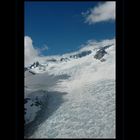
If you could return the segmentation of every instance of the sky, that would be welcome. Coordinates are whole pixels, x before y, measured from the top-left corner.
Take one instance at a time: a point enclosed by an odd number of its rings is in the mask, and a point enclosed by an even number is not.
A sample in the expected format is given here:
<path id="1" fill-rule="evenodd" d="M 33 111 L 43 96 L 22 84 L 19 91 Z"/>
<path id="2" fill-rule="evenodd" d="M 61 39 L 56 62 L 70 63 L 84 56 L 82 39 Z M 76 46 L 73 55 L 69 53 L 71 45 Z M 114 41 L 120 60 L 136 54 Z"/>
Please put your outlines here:
<path id="1" fill-rule="evenodd" d="M 51 55 L 62 54 L 77 50 L 84 44 L 91 40 L 97 40 L 97 41 L 105 39 L 110 39 L 115 38 L 115 2 L 58 2 L 32 2 L 26 1 L 24 5 L 24 32 L 26 48 L 29 46 L 31 47 L 27 49 L 26 53 L 28 53 L 34 49 L 35 54 L 43 55 L 46 56 Z"/>

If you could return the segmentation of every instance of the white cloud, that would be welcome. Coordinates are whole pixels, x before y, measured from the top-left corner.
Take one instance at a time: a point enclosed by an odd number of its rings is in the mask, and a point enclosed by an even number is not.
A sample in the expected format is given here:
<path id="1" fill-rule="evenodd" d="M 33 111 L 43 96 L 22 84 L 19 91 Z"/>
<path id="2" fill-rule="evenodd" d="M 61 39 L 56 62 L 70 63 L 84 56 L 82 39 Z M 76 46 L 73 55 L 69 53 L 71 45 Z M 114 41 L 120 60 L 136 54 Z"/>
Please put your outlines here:
<path id="1" fill-rule="evenodd" d="M 44 43 L 44 47 L 40 48 L 39 49 L 40 52 L 45 51 L 49 49 L 47 45 L 45 44 Z"/>
<path id="2" fill-rule="evenodd" d="M 103 2 L 105 3 L 100 3 L 100 4 L 93 8 L 89 11 L 89 10 L 84 13 L 81 14 L 86 17 L 86 18 L 85 22 L 91 24 L 99 22 L 108 21 L 115 20 L 115 2 Z"/>
<path id="3" fill-rule="evenodd" d="M 38 48 L 36 49 L 38 53 L 38 55 L 43 56 L 42 53 L 47 50 L 49 49 L 47 45 L 45 43 L 44 46 L 42 48 Z"/>
<path id="4" fill-rule="evenodd" d="M 25 66 L 30 64 L 34 62 L 34 61 L 38 55 L 38 51 L 33 47 L 33 43 L 32 39 L 28 36 L 25 36 L 24 39 L 24 54 Z"/>
<path id="5" fill-rule="evenodd" d="M 93 39 L 92 41 L 92 39 L 87 41 L 85 44 L 81 45 L 81 49 L 80 50 L 82 51 L 95 49 L 95 50 L 99 48 L 107 45 L 111 45 L 114 44 L 115 46 L 116 41 L 115 40 L 117 39 L 113 38 L 111 39 L 100 40 L 98 41 Z"/>

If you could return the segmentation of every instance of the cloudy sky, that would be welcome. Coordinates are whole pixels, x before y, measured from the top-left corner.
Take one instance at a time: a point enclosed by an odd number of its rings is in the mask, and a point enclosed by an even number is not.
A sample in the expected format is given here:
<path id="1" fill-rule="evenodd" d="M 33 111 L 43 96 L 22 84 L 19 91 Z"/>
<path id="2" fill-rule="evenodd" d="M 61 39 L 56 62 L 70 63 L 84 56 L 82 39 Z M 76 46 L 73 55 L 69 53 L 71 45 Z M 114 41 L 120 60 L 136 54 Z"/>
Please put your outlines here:
<path id="1" fill-rule="evenodd" d="M 34 58 L 39 55 L 50 55 L 61 54 L 79 49 L 82 45 L 90 40 L 97 40 L 97 41 L 105 39 L 110 39 L 115 38 L 115 2 L 25 2 L 25 11 L 24 15 L 25 27 L 25 61 L 30 61 L 30 59 Z"/>

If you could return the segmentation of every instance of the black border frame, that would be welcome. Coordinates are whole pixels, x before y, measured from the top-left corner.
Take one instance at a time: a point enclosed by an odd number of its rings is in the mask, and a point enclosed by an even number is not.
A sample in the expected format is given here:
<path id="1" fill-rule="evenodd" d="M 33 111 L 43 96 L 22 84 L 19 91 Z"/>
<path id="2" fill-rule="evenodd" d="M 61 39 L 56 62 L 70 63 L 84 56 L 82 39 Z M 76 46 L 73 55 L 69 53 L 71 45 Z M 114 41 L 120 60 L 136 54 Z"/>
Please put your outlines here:
<path id="1" fill-rule="evenodd" d="M 15 93 L 16 91 L 15 98 L 15 105 L 14 103 L 15 109 L 15 134 L 14 132 L 16 140 L 23 139 L 24 139 L 24 85 L 24 52 L 24 4 L 24 0 L 16 0 L 14 7 L 15 16 L 15 23 L 14 27 L 15 31 L 15 39 L 14 37 L 15 44 L 14 42 L 15 50 Z M 124 18 L 126 14 L 124 11 L 125 9 L 125 0 L 113 0 L 116 1 L 116 15 L 117 13 L 116 20 L 116 69 L 116 139 L 118 140 L 125 139 L 124 130 L 124 121 L 125 123 L 124 116 L 124 67 L 124 48 L 123 46 L 125 45 L 124 38 Z M 26 1 L 40 1 L 38 0 L 25 0 Z M 82 2 L 86 2 L 86 0 L 79 0 Z M 48 1 L 46 0 L 40 0 L 43 1 Z M 90 1 L 94 1 L 92 0 L 87 0 Z M 105 0 L 100 0 L 103 1 L 107 1 Z M 68 0 L 71 1 L 73 0 Z"/>

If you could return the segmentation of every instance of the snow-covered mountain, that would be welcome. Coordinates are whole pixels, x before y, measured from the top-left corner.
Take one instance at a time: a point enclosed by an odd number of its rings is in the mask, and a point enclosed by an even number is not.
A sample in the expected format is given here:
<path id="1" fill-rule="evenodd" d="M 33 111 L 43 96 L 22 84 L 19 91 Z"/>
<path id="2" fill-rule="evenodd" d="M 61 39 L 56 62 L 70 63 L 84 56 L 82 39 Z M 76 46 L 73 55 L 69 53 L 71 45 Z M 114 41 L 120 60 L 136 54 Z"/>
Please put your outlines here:
<path id="1" fill-rule="evenodd" d="M 25 135 L 26 137 L 35 138 L 115 138 L 115 39 L 114 39 L 95 43 L 80 49 L 79 51 L 55 56 L 40 57 L 37 61 L 25 68 L 25 129 L 26 127 Z M 38 126 L 36 130 L 34 127 Z"/>

